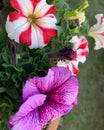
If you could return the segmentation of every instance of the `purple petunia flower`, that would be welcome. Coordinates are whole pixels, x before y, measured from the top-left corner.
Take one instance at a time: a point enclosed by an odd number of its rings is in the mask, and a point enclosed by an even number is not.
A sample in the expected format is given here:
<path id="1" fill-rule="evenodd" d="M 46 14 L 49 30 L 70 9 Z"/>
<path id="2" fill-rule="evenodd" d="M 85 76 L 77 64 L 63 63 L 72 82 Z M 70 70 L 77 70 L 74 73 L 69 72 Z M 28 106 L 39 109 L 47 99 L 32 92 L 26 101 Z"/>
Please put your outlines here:
<path id="1" fill-rule="evenodd" d="M 77 104 L 77 100 L 79 85 L 78 80 L 76 76 L 72 76 L 70 71 L 67 69 L 63 67 L 51 67 L 53 68 L 49 69 L 48 74 L 44 77 L 34 77 L 27 80 L 26 83 L 23 88 L 23 103 L 20 108 L 16 114 L 10 117 L 9 124 L 9 128 L 12 130 L 41 130 L 43 127 L 45 125 L 49 122 L 47 121 L 53 120 L 66 114 Z"/>

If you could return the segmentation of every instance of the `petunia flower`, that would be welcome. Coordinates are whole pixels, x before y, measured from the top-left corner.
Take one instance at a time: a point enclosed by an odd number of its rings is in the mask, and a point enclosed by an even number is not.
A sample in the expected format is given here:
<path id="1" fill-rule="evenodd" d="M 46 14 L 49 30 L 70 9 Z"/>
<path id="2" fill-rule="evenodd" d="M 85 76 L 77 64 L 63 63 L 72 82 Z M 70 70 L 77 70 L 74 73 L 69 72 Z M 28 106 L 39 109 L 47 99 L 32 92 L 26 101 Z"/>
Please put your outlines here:
<path id="1" fill-rule="evenodd" d="M 57 66 L 62 67 L 64 67 L 71 71 L 72 75 L 77 75 L 79 73 L 78 64 L 80 62 L 73 60 L 60 60 L 57 62 Z"/>
<path id="2" fill-rule="evenodd" d="M 78 20 L 78 25 L 80 25 L 86 20 L 85 11 L 84 10 L 89 6 L 88 1 L 89 0 L 85 0 L 78 8 L 72 11 L 66 12 L 65 11 L 64 17 L 69 20 Z"/>
<path id="3" fill-rule="evenodd" d="M 81 37 L 75 36 L 74 35 L 70 41 L 73 45 L 73 49 L 76 53 L 76 59 L 74 59 L 80 62 L 83 63 L 86 61 L 86 57 L 88 54 L 89 53 L 88 42 L 86 38 L 82 36 Z"/>
<path id="4" fill-rule="evenodd" d="M 81 36 L 82 37 L 74 36 L 70 41 L 73 45 L 72 50 L 73 48 L 74 55 L 70 56 L 68 61 L 68 57 L 66 61 L 66 58 L 65 60 L 61 60 L 57 62 L 57 66 L 62 66 L 68 69 L 72 72 L 73 75 L 77 75 L 79 72 L 78 66 L 79 62 L 84 63 L 86 60 L 86 56 L 88 55 L 89 51 L 88 46 L 88 42 L 86 38 Z M 68 48 L 66 49 L 67 53 L 65 54 L 68 54 L 68 49 Z M 70 52 L 70 48 L 69 48 L 69 50 Z M 69 52 L 69 55 L 71 53 Z M 70 59 L 71 56 L 71 61 Z"/>
<path id="5" fill-rule="evenodd" d="M 65 67 L 51 67 L 53 68 L 49 69 L 48 74 L 44 77 L 34 77 L 27 80 L 26 83 L 23 88 L 23 103 L 17 113 L 10 118 L 9 123 L 9 128 L 12 130 L 41 130 L 48 122 L 64 115 L 71 111 L 74 106 L 78 103 L 78 98 L 77 100 L 79 86 L 78 79 L 77 80 L 76 76 L 72 76 L 69 70 L 64 68 Z"/>
<path id="6" fill-rule="evenodd" d="M 6 26 L 6 30 L 10 39 L 14 39 L 17 42 L 21 44 L 28 43 L 26 44 L 30 47 L 28 48 L 41 48 L 45 46 L 49 43 L 51 35 L 52 36 L 56 36 L 57 34 L 57 32 L 56 25 L 55 25 L 57 21 L 54 15 L 53 15 L 56 11 L 56 10 L 54 5 L 48 5 L 46 2 L 46 0 L 10 0 L 10 2 L 13 8 L 17 10 L 16 11 L 9 13 L 8 18 L 7 16 Z"/>
<path id="7" fill-rule="evenodd" d="M 94 17 L 97 19 L 97 24 L 94 25 L 94 26 L 90 28 L 89 33 L 88 35 L 94 38 L 95 42 L 95 46 L 96 45 L 94 49 L 97 50 L 101 48 L 104 48 L 104 15 L 102 14 L 98 14 Z"/>
<path id="8" fill-rule="evenodd" d="M 80 25 L 85 21 L 86 17 L 85 16 L 85 12 L 83 11 L 84 12 L 81 11 L 76 13 L 75 12 L 75 16 L 71 16 L 66 19 L 71 20 L 78 20 L 78 25 Z"/>

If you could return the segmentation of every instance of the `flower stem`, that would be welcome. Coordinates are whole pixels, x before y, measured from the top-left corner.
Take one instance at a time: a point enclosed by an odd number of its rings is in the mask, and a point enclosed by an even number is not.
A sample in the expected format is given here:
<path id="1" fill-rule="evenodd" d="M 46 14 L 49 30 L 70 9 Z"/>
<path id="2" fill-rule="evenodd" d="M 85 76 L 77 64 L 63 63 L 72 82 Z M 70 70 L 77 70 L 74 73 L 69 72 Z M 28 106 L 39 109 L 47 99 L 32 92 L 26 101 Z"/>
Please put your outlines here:
<path id="1" fill-rule="evenodd" d="M 0 13 L 0 29 L 2 27 L 3 28 L 4 27 L 3 16 L 1 10 Z"/>
<path id="2" fill-rule="evenodd" d="M 11 59 L 11 64 L 14 65 L 16 65 L 16 51 L 17 49 L 16 42 L 12 40 L 8 40 L 7 44 L 8 42 L 8 48 L 11 56 L 10 61 Z"/>
<path id="3" fill-rule="evenodd" d="M 58 57 L 59 56 L 59 52 L 55 52 L 53 53 L 49 53 L 48 56 L 50 58 Z"/>

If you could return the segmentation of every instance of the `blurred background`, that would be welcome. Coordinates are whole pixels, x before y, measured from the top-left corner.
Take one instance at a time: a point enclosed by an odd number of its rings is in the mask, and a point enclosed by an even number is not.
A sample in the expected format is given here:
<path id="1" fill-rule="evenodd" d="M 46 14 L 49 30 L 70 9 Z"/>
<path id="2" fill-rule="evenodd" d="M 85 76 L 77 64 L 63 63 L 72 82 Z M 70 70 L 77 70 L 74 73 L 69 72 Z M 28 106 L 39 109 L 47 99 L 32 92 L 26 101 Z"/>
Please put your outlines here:
<path id="1" fill-rule="evenodd" d="M 80 72 L 78 76 L 80 83 L 79 102 L 79 104 L 67 115 L 62 118 L 60 125 L 58 129 L 59 130 L 104 130 L 104 49 L 101 49 L 96 51 L 93 49 L 95 45 L 95 44 L 91 43 L 94 41 L 91 39 L 89 39 L 89 42 L 90 52 L 85 63 L 79 65 Z M 96 22 L 95 15 L 99 13 L 103 13 L 104 15 L 104 1 L 100 0 L 88 0 L 89 2 L 89 6 L 86 10 L 87 16 L 90 22 L 90 25 L 94 25 Z M 76 8 L 85 0 L 68 0 L 71 7 Z"/>

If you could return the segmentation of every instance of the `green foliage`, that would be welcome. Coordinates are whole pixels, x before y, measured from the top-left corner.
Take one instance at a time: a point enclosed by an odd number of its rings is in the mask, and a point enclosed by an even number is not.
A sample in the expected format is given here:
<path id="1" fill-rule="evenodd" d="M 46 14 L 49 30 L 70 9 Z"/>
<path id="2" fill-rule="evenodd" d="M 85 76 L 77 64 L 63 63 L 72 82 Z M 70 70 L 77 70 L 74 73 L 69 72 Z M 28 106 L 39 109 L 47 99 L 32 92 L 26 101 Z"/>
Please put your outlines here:
<path id="1" fill-rule="evenodd" d="M 18 45 L 17 55 L 19 55 L 19 59 L 17 59 L 16 64 L 15 66 L 11 64 L 10 59 L 10 55 L 7 46 L 5 50 L 5 45 L 0 54 L 0 109 L 2 112 L 2 117 L 0 120 L 0 129 L 3 128 L 1 129 L 7 130 L 6 125 L 3 125 L 7 123 L 7 120 L 13 111 L 15 112 L 19 107 L 21 103 L 21 93 L 23 85 L 28 78 L 35 76 L 42 76 L 46 75 L 47 71 L 50 66 L 50 63 L 46 51 L 45 47 L 44 49 L 40 49 L 34 50 L 36 49 L 31 50 L 26 46 L 22 46 Z M 2 100 L 1 98 L 2 96 Z"/>
<path id="2" fill-rule="evenodd" d="M 64 16 L 65 18 L 72 17 L 77 15 L 77 13 L 85 11 L 83 10 L 86 9 L 88 6 L 88 1 L 86 0 L 75 10 L 70 12 L 69 10 L 69 12 L 65 12 Z"/>
<path id="3" fill-rule="evenodd" d="M 12 11 L 13 10 L 10 5 L 8 0 L 5 0 L 4 3 L 4 9 L 3 7 L 2 14 L 4 15 L 1 15 L 2 20 L 4 23 L 0 25 L 0 130 L 8 130 L 7 125 L 10 115 L 11 115 L 15 112 L 16 112 L 20 105 L 22 100 L 21 98 L 22 92 L 22 88 L 27 79 L 34 76 L 42 76 L 46 75 L 47 72 L 51 65 L 47 54 L 48 48 L 40 49 L 34 49 L 30 50 L 26 45 L 16 45 L 16 61 L 15 65 L 13 64 L 12 63 L 12 55 L 8 47 L 8 39 L 7 35 L 5 31 L 5 23 L 8 13 Z"/>

